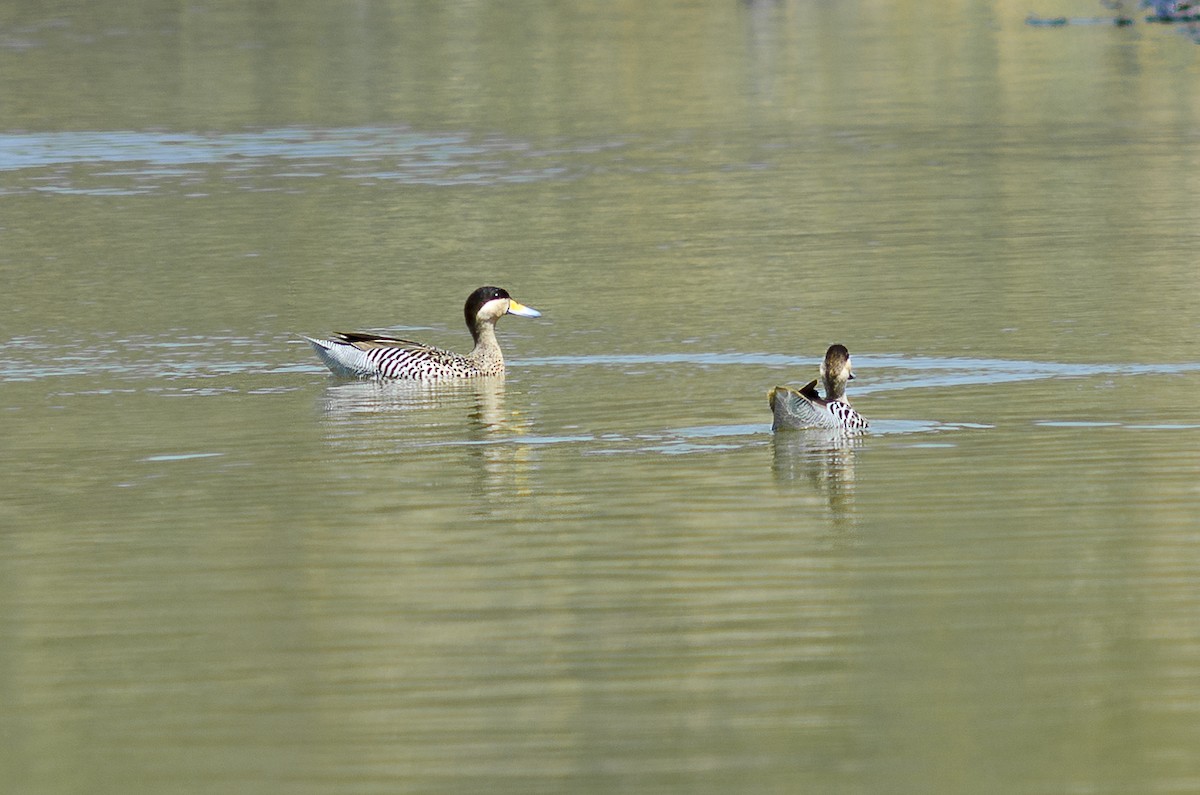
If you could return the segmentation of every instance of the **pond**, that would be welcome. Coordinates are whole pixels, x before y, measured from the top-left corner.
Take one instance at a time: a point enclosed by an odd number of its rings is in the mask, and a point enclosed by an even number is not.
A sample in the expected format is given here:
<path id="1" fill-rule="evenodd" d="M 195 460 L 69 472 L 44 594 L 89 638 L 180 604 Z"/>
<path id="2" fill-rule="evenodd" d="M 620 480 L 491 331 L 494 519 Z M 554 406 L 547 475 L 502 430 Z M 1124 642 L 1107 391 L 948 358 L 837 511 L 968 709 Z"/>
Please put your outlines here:
<path id="1" fill-rule="evenodd" d="M 5 285 L 0 330 L 0 708 L 4 715 L 0 773 L 17 793 L 240 792 L 1175 792 L 1200 790 L 1200 270 L 1200 108 L 1196 43 L 1169 24 L 1029 26 L 1025 5 L 693 1 L 669 4 L 486 2 L 140 3 L 0 9 L 0 277 Z M 334 380 L 299 335 L 370 329 L 466 351 L 462 301 L 479 285 L 499 284 L 543 316 L 499 321 L 507 377 L 434 386 Z M 847 395 L 873 428 L 853 439 L 771 432 L 770 387 L 809 381 L 830 343 L 849 347 L 856 372 Z M 1099 4 L 1056 1 L 1032 10 L 1044 18 L 1105 15 Z"/>

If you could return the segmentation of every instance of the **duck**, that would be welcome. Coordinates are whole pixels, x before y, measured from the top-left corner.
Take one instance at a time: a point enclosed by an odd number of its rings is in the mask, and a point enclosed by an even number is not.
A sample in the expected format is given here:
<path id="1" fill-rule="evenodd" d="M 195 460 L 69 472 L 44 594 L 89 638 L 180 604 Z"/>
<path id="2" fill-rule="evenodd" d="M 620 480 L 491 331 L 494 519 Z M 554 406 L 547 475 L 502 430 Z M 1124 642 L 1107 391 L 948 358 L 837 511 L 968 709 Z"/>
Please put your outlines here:
<path id="1" fill-rule="evenodd" d="M 362 332 L 334 332 L 329 339 L 301 336 L 310 343 L 323 363 L 337 376 L 356 379 L 434 381 L 439 380 L 502 376 L 505 371 L 504 359 L 495 334 L 495 325 L 500 318 L 508 314 L 532 318 L 541 317 L 540 311 L 515 301 L 506 289 L 484 285 L 469 294 L 464 306 L 465 321 L 475 343 L 470 353 L 462 354 L 407 339 Z"/>
<path id="2" fill-rule="evenodd" d="M 823 398 L 817 391 L 817 379 L 798 389 L 785 386 L 777 386 L 770 390 L 768 397 L 774 416 L 772 430 L 810 428 L 819 428 L 855 432 L 867 429 L 869 424 L 850 404 L 844 395 L 847 381 L 854 379 L 850 354 L 845 345 L 835 344 L 828 348 L 820 368 L 820 380 L 823 384 L 825 393 Z"/>

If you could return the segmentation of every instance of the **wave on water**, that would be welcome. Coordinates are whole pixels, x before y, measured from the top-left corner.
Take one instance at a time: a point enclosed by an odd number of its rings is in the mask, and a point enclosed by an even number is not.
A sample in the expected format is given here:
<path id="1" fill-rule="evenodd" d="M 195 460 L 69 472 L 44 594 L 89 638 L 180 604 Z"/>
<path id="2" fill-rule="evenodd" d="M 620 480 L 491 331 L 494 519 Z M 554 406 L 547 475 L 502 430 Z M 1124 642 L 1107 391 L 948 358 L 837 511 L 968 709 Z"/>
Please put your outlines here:
<path id="1" fill-rule="evenodd" d="M 854 354 L 856 369 L 887 373 L 887 378 L 875 383 L 855 385 L 854 391 L 857 395 L 904 389 L 996 384 L 1059 378 L 1183 374 L 1200 372 L 1200 362 L 1166 364 L 1158 363 L 1077 363 L 959 357 L 921 357 L 881 354 Z M 694 365 L 700 367 L 729 366 L 757 366 L 808 371 L 815 369 L 812 360 L 777 354 L 731 352 L 727 353 L 613 354 L 587 356 L 555 356 L 524 359 L 520 364 L 525 367 L 643 367 L 653 365 Z"/>
<path id="2" fill-rule="evenodd" d="M 64 339 L 28 335 L 12 338 L 0 345 L 0 381 L 101 374 L 129 377 L 178 377 L 249 373 L 309 374 L 326 372 L 318 362 L 297 361 L 285 355 L 277 337 L 249 338 L 238 334 L 200 335 L 181 332 L 173 336 L 130 335 Z M 1172 363 L 1079 363 L 959 357 L 919 357 L 885 354 L 856 354 L 855 361 L 860 368 L 887 376 L 874 383 L 856 385 L 855 394 L 918 388 L 931 388 L 1063 378 L 1184 374 L 1200 372 L 1200 362 Z M 729 352 L 690 352 L 686 353 L 573 355 L 514 358 L 508 364 L 519 369 L 671 366 L 676 368 L 759 367 L 778 369 L 813 369 L 811 360 L 776 354 Z"/>
<path id="3" fill-rule="evenodd" d="M 424 133 L 401 127 L 353 127 L 333 129 L 286 128 L 213 134 L 151 131 L 87 131 L 32 133 L 0 133 L 0 172 L 11 172 L 1 193 L 41 192 L 104 195 L 152 194 L 182 188 L 194 193 L 216 167 L 226 188 L 280 190 L 280 184 L 315 178 L 336 178 L 370 182 L 386 181 L 430 185 L 491 185 L 532 182 L 569 176 L 564 155 L 620 147 L 620 143 L 564 145 L 561 149 L 534 146 L 527 142 L 496 135 L 486 136 L 460 132 Z"/>

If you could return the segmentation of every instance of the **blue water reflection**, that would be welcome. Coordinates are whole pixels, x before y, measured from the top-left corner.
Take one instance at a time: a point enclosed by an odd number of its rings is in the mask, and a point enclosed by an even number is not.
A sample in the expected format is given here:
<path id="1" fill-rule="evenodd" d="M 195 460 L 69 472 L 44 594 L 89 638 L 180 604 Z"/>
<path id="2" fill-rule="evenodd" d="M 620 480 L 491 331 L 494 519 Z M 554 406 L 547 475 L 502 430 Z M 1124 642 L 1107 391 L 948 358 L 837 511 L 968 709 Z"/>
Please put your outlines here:
<path id="1" fill-rule="evenodd" d="M 144 131 L 86 131 L 0 134 L 0 172 L 30 171 L 31 182 L 23 190 L 100 195 L 151 193 L 176 180 L 194 179 L 205 167 L 220 166 L 242 173 L 265 169 L 271 179 L 313 179 L 332 176 L 364 181 L 397 181 L 409 184 L 444 185 L 521 183 L 561 177 L 568 171 L 556 150 L 535 148 L 526 142 L 497 136 L 475 136 L 464 133 L 417 133 L 402 127 L 355 127 L 335 129 L 308 129 L 299 127 L 212 134 Z M 20 183 L 8 185 L 4 193 L 22 193 Z M 84 167 L 86 174 L 73 171 Z"/>

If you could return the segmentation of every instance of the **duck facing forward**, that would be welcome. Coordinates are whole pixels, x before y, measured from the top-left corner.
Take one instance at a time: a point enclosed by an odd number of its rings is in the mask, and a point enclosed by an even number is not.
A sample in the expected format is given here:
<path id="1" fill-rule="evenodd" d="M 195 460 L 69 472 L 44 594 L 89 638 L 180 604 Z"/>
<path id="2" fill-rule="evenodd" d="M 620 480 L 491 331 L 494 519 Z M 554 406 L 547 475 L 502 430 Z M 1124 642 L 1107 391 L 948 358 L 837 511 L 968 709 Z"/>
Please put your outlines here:
<path id="1" fill-rule="evenodd" d="M 503 356 L 495 334 L 495 324 L 503 315 L 510 314 L 526 317 L 539 317 L 541 313 L 514 300 L 505 289 L 486 285 L 476 290 L 467 298 L 464 308 L 465 320 L 475 343 L 470 353 L 464 355 L 410 340 L 361 332 L 333 333 L 333 339 L 306 338 L 326 366 L 337 376 L 365 379 L 404 379 L 425 381 L 447 379 L 458 379 L 503 375 L 505 370 Z"/>
<path id="2" fill-rule="evenodd" d="M 769 402 L 774 415 L 772 430 L 810 428 L 819 428 L 860 432 L 868 427 L 868 423 L 845 399 L 846 383 L 855 377 L 852 371 L 850 354 L 845 346 L 836 344 L 829 347 L 820 368 L 820 380 L 824 386 L 825 396 L 821 397 L 816 389 L 817 379 L 798 389 L 778 385 L 769 392 Z"/>

